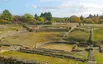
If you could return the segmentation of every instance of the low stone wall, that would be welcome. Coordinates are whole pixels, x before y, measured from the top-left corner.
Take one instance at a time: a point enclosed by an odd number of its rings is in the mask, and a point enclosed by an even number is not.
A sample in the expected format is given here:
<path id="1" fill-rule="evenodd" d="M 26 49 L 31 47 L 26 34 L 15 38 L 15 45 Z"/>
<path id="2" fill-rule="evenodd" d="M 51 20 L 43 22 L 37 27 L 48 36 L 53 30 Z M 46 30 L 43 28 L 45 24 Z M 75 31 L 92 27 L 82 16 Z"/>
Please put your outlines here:
<path id="1" fill-rule="evenodd" d="M 99 52 L 102 53 L 103 53 L 103 47 L 99 46 Z"/>
<path id="2" fill-rule="evenodd" d="M 68 31 L 68 28 L 42 28 L 34 29 L 29 27 L 24 24 L 21 24 L 27 31 L 32 32 L 64 32 Z"/>
<path id="3" fill-rule="evenodd" d="M 103 53 L 103 47 L 97 44 L 95 44 L 94 47 L 97 47 L 99 52 L 102 53 Z"/>
<path id="4" fill-rule="evenodd" d="M 66 28 L 54 28 L 56 29 L 50 28 L 41 28 L 36 32 L 67 32 L 69 30 Z M 34 29 L 33 31 L 35 31 Z"/>
<path id="5" fill-rule="evenodd" d="M 65 41 L 63 42 L 52 42 L 50 43 L 57 44 L 76 44 L 76 42 L 72 41 L 70 42 L 66 41 L 68 42 Z"/>
<path id="6" fill-rule="evenodd" d="M 69 54 L 67 55 L 59 54 L 60 53 L 64 53 L 62 52 L 66 53 L 63 51 L 57 50 L 53 50 L 49 49 L 47 50 L 42 48 L 42 49 L 29 50 L 23 49 L 18 50 L 21 52 L 34 54 L 38 54 L 48 56 L 54 57 L 63 58 L 71 59 L 79 61 L 84 62 L 87 60 L 85 59 L 79 58 L 72 55 L 69 55 L 71 53 L 67 53 Z"/>
<path id="7" fill-rule="evenodd" d="M 87 32 L 89 33 L 90 30 L 85 28 L 77 27 L 76 26 L 75 30 L 72 31 L 78 31 L 76 30 Z"/>
<path id="8" fill-rule="evenodd" d="M 0 46 L 6 46 L 10 47 L 10 45 L 8 44 L 0 44 Z"/>
<path id="9" fill-rule="evenodd" d="M 14 57 L 1 56 L 0 57 L 0 64 L 42 64 L 36 61 L 27 60 L 14 58 Z M 46 63 L 41 63 L 44 64 Z"/>
<path id="10" fill-rule="evenodd" d="M 79 47 L 88 47 L 89 43 L 85 42 L 82 43 L 82 42 L 76 45 Z"/>
<path id="11" fill-rule="evenodd" d="M 25 28 L 27 31 L 32 32 L 33 30 L 25 25 L 26 24 L 21 24 L 23 28 Z"/>
<path id="12" fill-rule="evenodd" d="M 89 53 L 88 60 L 87 64 L 96 64 L 96 58 L 95 58 L 93 50 L 92 49 Z"/>

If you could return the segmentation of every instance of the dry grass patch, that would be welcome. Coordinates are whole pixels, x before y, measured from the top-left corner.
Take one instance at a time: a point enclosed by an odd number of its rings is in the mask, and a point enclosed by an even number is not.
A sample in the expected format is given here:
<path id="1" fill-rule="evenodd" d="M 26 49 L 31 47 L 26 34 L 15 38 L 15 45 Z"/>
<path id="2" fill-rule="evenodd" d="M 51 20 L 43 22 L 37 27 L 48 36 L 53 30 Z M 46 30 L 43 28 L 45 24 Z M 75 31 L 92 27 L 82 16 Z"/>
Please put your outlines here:
<path id="1" fill-rule="evenodd" d="M 38 33 L 32 32 L 26 32 L 28 33 L 24 33 L 13 36 L 7 37 L 3 40 L 4 43 L 15 44 L 19 44 L 25 46 L 32 47 L 40 43 L 48 42 L 59 41 L 60 41 L 63 34 L 64 33 L 56 32 L 36 32 Z"/>
<path id="2" fill-rule="evenodd" d="M 72 51 L 72 49 L 74 45 L 64 44 L 47 44 L 49 45 L 45 45 L 40 48 L 44 48 L 49 49 L 61 50 L 68 51 L 68 52 Z"/>

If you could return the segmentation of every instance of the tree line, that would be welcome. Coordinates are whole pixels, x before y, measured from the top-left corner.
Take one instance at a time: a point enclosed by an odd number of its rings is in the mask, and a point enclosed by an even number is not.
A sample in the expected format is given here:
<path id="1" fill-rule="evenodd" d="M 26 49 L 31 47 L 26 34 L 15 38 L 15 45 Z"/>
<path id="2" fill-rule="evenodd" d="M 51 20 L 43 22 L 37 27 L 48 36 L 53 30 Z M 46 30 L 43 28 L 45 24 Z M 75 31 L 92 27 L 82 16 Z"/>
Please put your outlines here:
<path id="1" fill-rule="evenodd" d="M 28 13 L 27 13 L 21 16 L 17 15 L 12 15 L 9 10 L 4 10 L 0 15 L 0 23 L 5 24 L 9 23 L 7 24 L 11 23 L 9 24 L 14 23 L 22 23 L 37 24 L 51 24 L 53 22 L 59 22 L 64 23 L 62 22 L 67 23 L 67 22 L 72 23 L 103 23 L 103 16 L 99 16 L 98 14 L 94 15 L 91 14 L 87 17 L 83 17 L 82 15 L 79 17 L 74 15 L 72 16 L 63 18 L 53 17 L 52 16 L 51 12 L 46 12 L 39 14 L 41 15 L 34 14 L 36 15 L 32 15 Z"/>
<path id="2" fill-rule="evenodd" d="M 21 16 L 17 15 L 13 16 L 9 11 L 10 10 L 4 10 L 0 15 L 0 23 L 4 24 L 11 23 L 28 23 L 35 24 L 35 23 L 39 24 L 42 23 L 40 24 L 47 23 L 51 23 L 52 21 L 52 14 L 49 12 L 41 13 L 41 15 L 39 17 L 36 13 L 34 16 L 28 13 L 25 14 Z"/>
<path id="3" fill-rule="evenodd" d="M 94 24 L 95 23 L 99 23 L 99 24 L 103 23 L 103 16 L 101 15 L 102 16 L 97 15 L 99 14 L 95 15 L 96 14 L 92 15 L 91 14 L 87 17 L 83 17 L 82 15 L 79 17 L 74 15 L 69 17 L 61 18 L 54 18 L 56 22 L 62 22 L 60 23 L 64 22 L 75 23 L 90 23 Z"/>

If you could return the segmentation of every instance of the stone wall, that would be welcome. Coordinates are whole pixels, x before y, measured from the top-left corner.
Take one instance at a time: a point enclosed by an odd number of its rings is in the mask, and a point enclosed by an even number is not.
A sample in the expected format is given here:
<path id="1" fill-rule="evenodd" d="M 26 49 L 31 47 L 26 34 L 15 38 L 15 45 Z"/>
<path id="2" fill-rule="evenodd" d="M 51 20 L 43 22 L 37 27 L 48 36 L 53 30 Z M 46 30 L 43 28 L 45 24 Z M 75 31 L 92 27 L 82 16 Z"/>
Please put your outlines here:
<path id="1" fill-rule="evenodd" d="M 34 61 L 29 60 L 19 59 L 13 57 L 1 56 L 0 57 L 0 64 L 41 64 L 40 62 Z M 45 64 L 45 63 L 41 63 L 43 64 Z"/>
<path id="2" fill-rule="evenodd" d="M 76 57 L 72 55 L 68 52 L 68 55 L 58 54 L 61 53 L 65 53 L 65 51 L 57 50 L 47 49 L 49 50 L 41 48 L 40 49 L 30 50 L 22 49 L 18 50 L 21 52 L 33 54 L 38 54 L 48 56 L 54 57 L 63 58 L 71 59 L 79 61 L 84 62 L 87 60 L 85 59 Z"/>
<path id="3" fill-rule="evenodd" d="M 89 53 L 88 60 L 87 64 L 96 64 L 96 58 L 95 58 L 93 50 L 92 49 Z"/>

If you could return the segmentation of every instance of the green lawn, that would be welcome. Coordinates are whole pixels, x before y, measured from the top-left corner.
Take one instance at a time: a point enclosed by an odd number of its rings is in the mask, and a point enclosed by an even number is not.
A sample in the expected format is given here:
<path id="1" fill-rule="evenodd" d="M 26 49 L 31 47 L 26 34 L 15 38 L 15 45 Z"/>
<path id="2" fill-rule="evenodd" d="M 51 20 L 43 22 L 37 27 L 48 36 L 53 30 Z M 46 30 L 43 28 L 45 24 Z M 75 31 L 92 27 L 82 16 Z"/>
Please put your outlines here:
<path id="1" fill-rule="evenodd" d="M 103 41 L 103 30 L 97 30 L 93 32 L 93 41 L 94 41 L 98 42 Z"/>
<path id="2" fill-rule="evenodd" d="M 12 51 L 7 51 L 9 52 L 5 52 L 0 55 L 2 55 L 10 57 L 14 57 L 23 59 L 28 60 L 30 60 L 42 62 L 47 62 L 49 64 L 87 64 L 82 62 L 81 62 L 70 59 L 64 59 L 53 57 L 46 56 L 35 54 L 31 54 L 18 52 Z"/>
<path id="3" fill-rule="evenodd" d="M 103 53 L 96 52 L 94 53 L 95 55 L 97 64 L 103 64 Z"/>
<path id="4" fill-rule="evenodd" d="M 89 33 L 84 31 L 74 31 L 72 32 L 68 35 L 68 37 L 69 35 L 68 40 L 81 41 L 87 41 L 89 38 Z"/>

